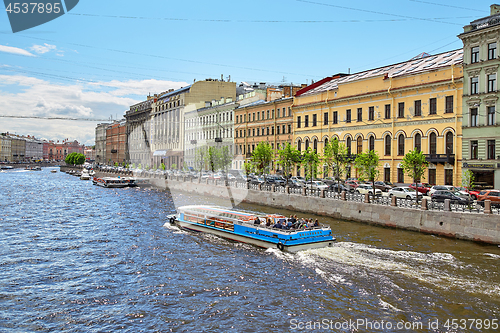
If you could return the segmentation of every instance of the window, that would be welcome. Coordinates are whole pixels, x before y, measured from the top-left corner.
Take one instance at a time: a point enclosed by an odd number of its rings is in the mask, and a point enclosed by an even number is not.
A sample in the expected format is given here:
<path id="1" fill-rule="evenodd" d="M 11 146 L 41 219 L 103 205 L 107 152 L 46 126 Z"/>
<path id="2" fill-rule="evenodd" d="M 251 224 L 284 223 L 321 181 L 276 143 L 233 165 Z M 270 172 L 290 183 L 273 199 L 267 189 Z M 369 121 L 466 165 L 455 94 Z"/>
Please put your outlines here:
<path id="1" fill-rule="evenodd" d="M 421 100 L 417 100 L 415 101 L 414 102 L 414 116 L 419 116 L 423 115 L 421 113 Z"/>
<path id="2" fill-rule="evenodd" d="M 445 99 L 445 113 L 453 113 L 453 96 L 446 96 Z"/>
<path id="3" fill-rule="evenodd" d="M 253 113 L 253 121 L 255 121 L 255 113 Z"/>
<path id="4" fill-rule="evenodd" d="M 328 112 L 325 112 L 324 115 L 324 119 L 323 117 L 324 122 L 323 123 L 324 125 L 328 125 L 328 120 L 329 122 L 328 118 L 328 114 L 329 116 Z"/>
<path id="5" fill-rule="evenodd" d="M 291 107 L 288 107 L 288 116 L 291 117 L 292 115 Z"/>
<path id="6" fill-rule="evenodd" d="M 385 104 L 385 119 L 390 119 L 391 117 L 391 107 L 388 103 L 386 106 Z"/>
<path id="7" fill-rule="evenodd" d="M 317 139 L 314 139 L 313 144 L 313 148 L 316 154 L 317 152 Z"/>
<path id="8" fill-rule="evenodd" d="M 429 149 L 429 153 L 434 155 L 437 154 L 437 135 L 433 132 L 432 132 L 429 137 L 430 144 Z"/>
<path id="9" fill-rule="evenodd" d="M 390 156 L 391 154 L 391 139 L 390 135 L 387 135 L 385 138 L 385 154 L 386 156 Z"/>
<path id="10" fill-rule="evenodd" d="M 280 108 L 278 108 L 277 111 L 277 118 L 280 118 Z"/>
<path id="11" fill-rule="evenodd" d="M 487 109 L 487 125 L 492 126 L 490 125 L 495 125 L 495 106 L 489 106 Z"/>
<path id="12" fill-rule="evenodd" d="M 351 139 L 349 136 L 346 141 L 347 153 L 349 155 L 351 155 Z"/>
<path id="13" fill-rule="evenodd" d="M 369 150 L 372 151 L 374 150 L 375 141 L 375 137 L 374 136 L 370 136 L 369 139 Z"/>
<path id="14" fill-rule="evenodd" d="M 271 135 L 274 135 L 275 129 L 273 125 L 271 128 Z M 279 129 L 279 125 L 277 128 Z"/>
<path id="15" fill-rule="evenodd" d="M 479 46 L 476 46 L 471 48 L 471 63 L 475 63 L 479 62 Z"/>
<path id="16" fill-rule="evenodd" d="M 362 121 L 362 108 L 357 108 L 357 121 L 360 122 Z"/>
<path id="17" fill-rule="evenodd" d="M 415 150 L 417 151 L 421 151 L 421 137 L 420 133 L 417 133 L 415 136 Z"/>
<path id="18" fill-rule="evenodd" d="M 291 131 L 291 124 L 289 124 L 288 127 L 288 132 L 290 135 Z M 284 128 L 284 124 L 283 127 Z M 284 133 L 284 129 L 283 130 Z"/>
<path id="19" fill-rule="evenodd" d="M 325 148 L 328 144 L 328 142 L 329 142 L 327 138 L 325 138 L 324 141 L 324 146 Z"/>
<path id="20" fill-rule="evenodd" d="M 470 83 L 470 93 L 471 95 L 476 94 L 478 94 L 478 77 L 472 77 Z"/>
<path id="21" fill-rule="evenodd" d="M 260 136 L 260 128 L 257 128 L 257 136 Z M 264 134 L 264 131 L 262 131 L 262 134 Z"/>
<path id="22" fill-rule="evenodd" d="M 487 158 L 491 160 L 491 159 L 495 159 L 495 140 L 487 140 Z"/>
<path id="23" fill-rule="evenodd" d="M 431 98 L 429 101 L 429 114 L 432 115 L 437 114 L 437 99 L 435 98 Z"/>
<path id="24" fill-rule="evenodd" d="M 264 111 L 262 111 L 262 118 L 260 119 L 264 120 Z"/>
<path id="25" fill-rule="evenodd" d="M 260 120 L 260 112 L 257 112 L 257 120 Z M 263 117 L 262 116 L 262 118 L 263 118 Z"/>
<path id="26" fill-rule="evenodd" d="M 305 151 L 307 151 L 309 147 L 309 140 L 306 140 L 305 143 Z"/>
<path id="27" fill-rule="evenodd" d="M 332 117 L 333 118 L 332 123 L 334 124 L 338 124 L 338 112 L 336 111 L 334 111 Z"/>
<path id="28" fill-rule="evenodd" d="M 404 102 L 400 102 L 399 104 L 398 102 L 398 118 L 404 118 Z"/>
<path id="29" fill-rule="evenodd" d="M 446 145 L 446 154 L 453 154 L 453 142 L 454 138 L 453 137 L 453 133 L 451 132 L 447 132 L 446 135 L 445 139 Z"/>
<path id="30" fill-rule="evenodd" d="M 398 168 L 397 171 L 398 184 L 399 183 L 404 183 L 404 170 L 402 168 Z"/>
<path id="31" fill-rule="evenodd" d="M 312 126 L 315 127 L 317 126 L 317 114 L 313 114 Z"/>
<path id="32" fill-rule="evenodd" d="M 270 111 L 268 109 L 267 112 L 267 118 L 265 119 L 269 119 L 270 115 Z"/>
<path id="33" fill-rule="evenodd" d="M 471 127 L 475 127 L 478 126 L 478 110 L 477 108 L 474 108 L 470 109 L 470 125 Z"/>
<path id="34" fill-rule="evenodd" d="M 488 60 L 491 60 L 496 58 L 497 56 L 496 46 L 496 42 L 492 43 L 489 43 L 488 46 Z"/>
<path id="35" fill-rule="evenodd" d="M 436 183 L 436 169 L 429 169 L 428 172 L 428 180 L 431 185 L 437 184 Z"/>
<path id="36" fill-rule="evenodd" d="M 496 74 L 492 74 L 487 76 L 487 92 L 494 92 L 496 89 Z"/>
<path id="37" fill-rule="evenodd" d="M 308 127 L 309 123 L 309 117 L 310 116 L 306 115 L 303 117 L 305 118 L 304 121 L 304 127 Z"/>
<path id="38" fill-rule="evenodd" d="M 297 148 L 300 153 L 301 150 L 301 140 L 298 140 L 297 144 Z"/>
<path id="39" fill-rule="evenodd" d="M 472 140 L 471 143 L 471 159 L 476 160 L 474 159 L 478 159 L 478 141 L 476 140 Z"/>
<path id="40" fill-rule="evenodd" d="M 400 134 L 398 138 L 398 154 L 399 156 L 403 156 L 404 155 L 405 147 L 405 138 L 403 134 Z"/>
<path id="41" fill-rule="evenodd" d="M 276 134 L 279 135 L 280 133 L 280 128 L 278 125 L 276 129 Z"/>
<path id="42" fill-rule="evenodd" d="M 297 128 L 301 128 L 301 118 L 299 115 L 297 118 Z"/>
<path id="43" fill-rule="evenodd" d="M 272 110 L 271 111 L 271 119 L 274 119 L 274 115 L 275 111 L 274 109 Z"/>
<path id="44" fill-rule="evenodd" d="M 266 135 L 270 135 L 270 130 L 268 126 L 266 130 Z M 264 132 L 264 131 L 263 130 L 263 132 Z"/>
<path id="45" fill-rule="evenodd" d="M 349 109 L 347 110 L 346 111 L 346 123 L 350 123 L 351 121 L 351 110 Z"/>
<path id="46" fill-rule="evenodd" d="M 371 107 L 369 107 L 368 117 L 369 119 L 367 120 L 373 121 L 374 119 L 374 108 L 372 105 Z"/>
<path id="47" fill-rule="evenodd" d="M 357 139 L 357 154 L 361 154 L 362 152 L 362 138 L 360 135 Z"/>

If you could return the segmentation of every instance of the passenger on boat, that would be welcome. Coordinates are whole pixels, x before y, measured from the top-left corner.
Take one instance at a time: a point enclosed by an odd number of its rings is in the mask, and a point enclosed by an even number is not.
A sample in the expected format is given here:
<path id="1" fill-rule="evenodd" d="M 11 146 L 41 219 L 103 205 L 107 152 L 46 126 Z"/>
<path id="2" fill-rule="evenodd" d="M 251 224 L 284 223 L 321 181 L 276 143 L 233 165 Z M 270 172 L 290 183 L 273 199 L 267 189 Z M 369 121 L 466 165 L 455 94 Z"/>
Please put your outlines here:
<path id="1" fill-rule="evenodd" d="M 307 222 L 307 227 L 309 228 L 313 228 L 315 224 L 312 219 L 309 219 L 308 224 Z"/>
<path id="2" fill-rule="evenodd" d="M 273 228 L 283 229 L 283 224 L 282 226 L 281 220 L 280 221 L 279 219 L 277 223 L 273 225 Z"/>
<path id="3" fill-rule="evenodd" d="M 292 228 L 293 224 L 291 220 L 292 219 L 288 219 L 288 221 L 286 223 L 286 229 L 288 230 Z"/>
<path id="4" fill-rule="evenodd" d="M 256 217 L 254 221 L 254 225 L 260 225 L 261 223 L 260 219 L 257 217 Z"/>
<path id="5" fill-rule="evenodd" d="M 266 225 L 266 227 L 270 227 L 271 225 L 271 219 L 269 218 L 267 218 Z"/>
<path id="6" fill-rule="evenodd" d="M 320 225 L 318 219 L 316 219 L 314 225 L 314 227 L 319 227 Z"/>

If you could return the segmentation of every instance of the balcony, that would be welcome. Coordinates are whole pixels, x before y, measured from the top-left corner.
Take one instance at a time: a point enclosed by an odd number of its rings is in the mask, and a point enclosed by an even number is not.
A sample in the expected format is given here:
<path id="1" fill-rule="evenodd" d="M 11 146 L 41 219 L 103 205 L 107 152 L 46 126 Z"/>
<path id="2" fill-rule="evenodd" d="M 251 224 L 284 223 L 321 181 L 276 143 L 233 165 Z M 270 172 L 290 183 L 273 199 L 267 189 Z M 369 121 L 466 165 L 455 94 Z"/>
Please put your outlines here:
<path id="1" fill-rule="evenodd" d="M 426 160 L 427 162 L 435 164 L 441 163 L 439 164 L 447 164 L 445 163 L 454 164 L 455 162 L 455 154 L 425 154 Z"/>

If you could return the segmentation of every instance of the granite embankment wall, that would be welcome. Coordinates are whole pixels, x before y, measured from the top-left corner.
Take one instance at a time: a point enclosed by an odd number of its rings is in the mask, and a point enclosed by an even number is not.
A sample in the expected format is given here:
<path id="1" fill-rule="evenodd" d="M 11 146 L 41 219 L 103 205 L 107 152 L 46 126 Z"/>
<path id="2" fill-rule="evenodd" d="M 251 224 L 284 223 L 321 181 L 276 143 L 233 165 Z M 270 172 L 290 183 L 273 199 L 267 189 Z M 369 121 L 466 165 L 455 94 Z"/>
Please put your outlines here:
<path id="1" fill-rule="evenodd" d="M 500 244 L 500 215 L 494 214 L 463 213 L 447 211 L 432 211 L 379 205 L 325 198 L 275 192 L 236 188 L 232 187 L 230 192 L 234 198 L 240 198 L 244 202 L 309 213 L 388 227 L 398 228 L 460 239 L 476 241 L 494 244 Z M 153 184 L 158 187 L 216 197 L 229 198 L 227 188 L 223 186 L 217 186 L 210 184 L 159 179 L 152 179 Z"/>

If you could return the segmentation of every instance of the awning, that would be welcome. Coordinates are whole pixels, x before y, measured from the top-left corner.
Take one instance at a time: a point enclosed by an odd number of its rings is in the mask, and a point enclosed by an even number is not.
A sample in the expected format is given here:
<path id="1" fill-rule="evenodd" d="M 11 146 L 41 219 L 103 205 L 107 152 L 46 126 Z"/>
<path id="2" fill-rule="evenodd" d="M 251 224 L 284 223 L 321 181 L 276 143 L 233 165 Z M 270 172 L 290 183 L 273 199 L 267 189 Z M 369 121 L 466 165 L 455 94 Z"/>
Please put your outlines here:
<path id="1" fill-rule="evenodd" d="M 166 156 L 167 154 L 167 150 L 156 150 L 153 154 L 153 156 Z"/>

